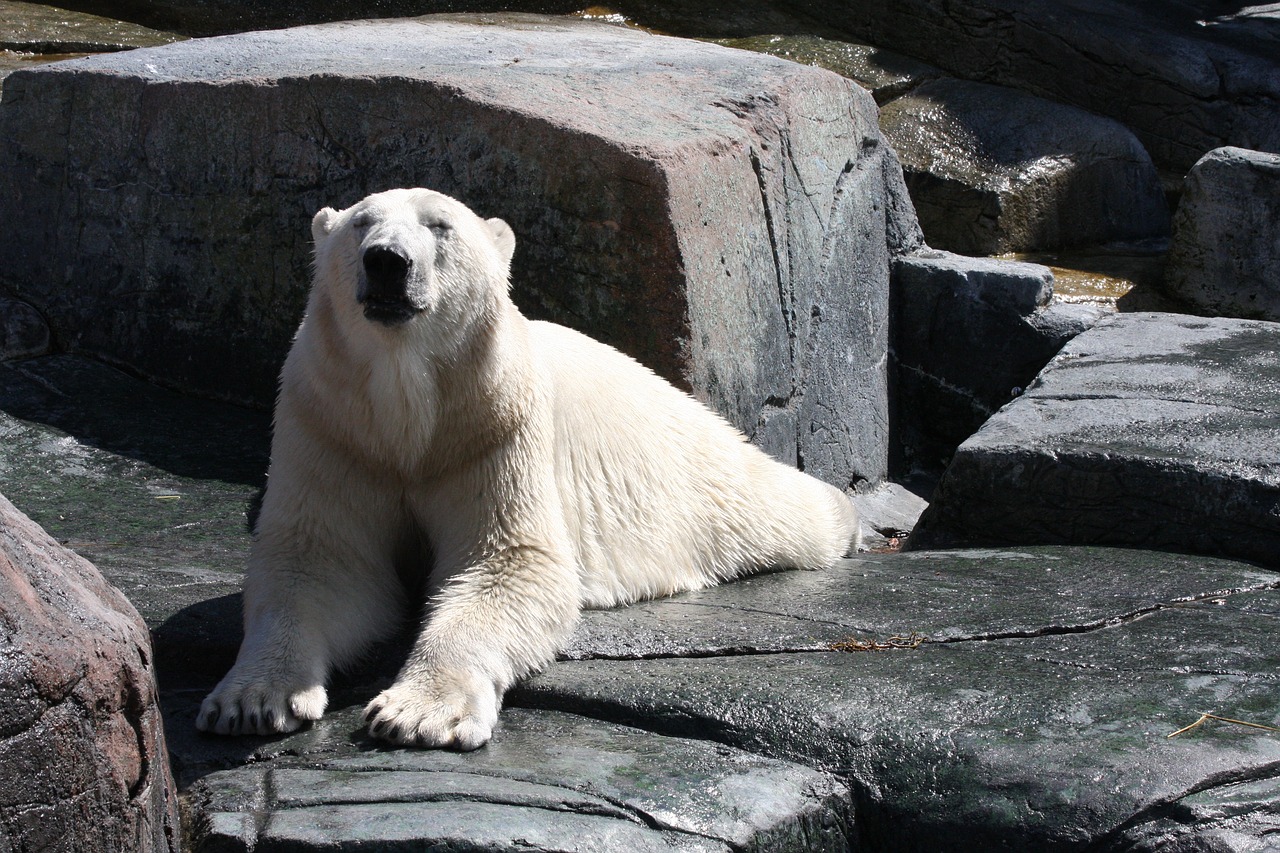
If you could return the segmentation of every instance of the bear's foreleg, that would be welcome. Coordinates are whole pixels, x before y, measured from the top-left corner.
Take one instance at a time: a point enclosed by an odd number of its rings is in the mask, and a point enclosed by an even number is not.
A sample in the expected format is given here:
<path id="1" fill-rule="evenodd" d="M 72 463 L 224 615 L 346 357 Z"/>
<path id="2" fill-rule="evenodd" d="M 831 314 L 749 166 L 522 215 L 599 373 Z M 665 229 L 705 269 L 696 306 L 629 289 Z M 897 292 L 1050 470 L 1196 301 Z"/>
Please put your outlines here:
<path id="1" fill-rule="evenodd" d="M 430 608 L 413 649 L 394 684 L 368 704 L 365 715 L 373 735 L 398 744 L 473 750 L 489 741 L 505 691 L 517 681 L 549 664 L 572 632 L 581 610 L 581 580 L 553 479 L 549 446 L 534 450 L 535 439 L 521 448 L 506 448 L 424 496 L 415 508 L 435 548 L 437 560 Z"/>
<path id="2" fill-rule="evenodd" d="M 411 654 L 392 687 L 380 693 L 365 710 L 372 735 L 398 744 L 473 750 L 490 740 L 505 691 L 517 681 L 548 664 L 571 633 L 580 612 L 577 571 L 562 549 L 528 544 L 503 548 L 453 577 L 438 594 Z"/>
<path id="3" fill-rule="evenodd" d="M 406 599 L 395 572 L 394 557 L 399 532 L 393 523 L 400 508 L 374 490 L 356 488 L 349 476 L 344 479 L 345 490 L 312 489 L 298 482 L 275 465 L 249 562 L 244 591 L 244 638 L 235 664 L 203 703 L 196 722 L 199 729 L 220 734 L 268 734 L 295 731 L 303 722 L 319 719 L 327 706 L 326 680 L 332 668 L 347 663 L 374 642 L 393 632 Z M 362 494 L 359 506 L 343 497 Z"/>

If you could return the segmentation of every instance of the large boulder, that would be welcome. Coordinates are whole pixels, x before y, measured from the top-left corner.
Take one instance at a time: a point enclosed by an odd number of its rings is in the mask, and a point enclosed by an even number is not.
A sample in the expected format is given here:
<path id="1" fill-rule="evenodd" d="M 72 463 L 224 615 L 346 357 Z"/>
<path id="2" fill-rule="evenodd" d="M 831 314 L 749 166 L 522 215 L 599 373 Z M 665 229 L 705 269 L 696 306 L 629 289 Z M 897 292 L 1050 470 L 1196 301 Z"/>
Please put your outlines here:
<path id="1" fill-rule="evenodd" d="M 935 248 L 973 255 L 1052 249 L 1167 235 L 1169 216 L 1160 180 L 1149 156 L 1132 133 L 1116 121 L 1004 87 L 947 78 L 927 82 L 881 108 L 881 126 L 902 161 L 906 179 L 927 243 Z"/>
<path id="2" fill-rule="evenodd" d="M 1208 152 L 1190 171 L 1174 221 L 1174 232 L 1164 284 L 1173 295 L 1199 310 L 1212 315 L 1280 321 L 1280 155 L 1227 147 Z"/>
<path id="3" fill-rule="evenodd" d="M 506 218 L 516 231 L 515 294 L 529 313 L 565 322 L 614 344 L 701 397 L 773 453 L 841 486 L 882 479 L 887 467 L 886 325 L 890 255 L 917 247 L 920 237 L 895 157 L 881 139 L 872 97 L 836 74 L 757 54 L 582 21 L 515 17 L 502 26 L 475 17 L 363 21 L 209 39 L 69 62 L 13 74 L 6 83 L 0 119 L 0 204 L 25 211 L 0 236 L 0 286 L 20 293 L 46 315 L 59 341 L 191 390 L 266 405 L 301 310 L 308 278 L 308 219 L 319 206 L 349 204 L 372 190 L 425 184 L 456 196 L 481 213 Z"/>
<path id="4" fill-rule="evenodd" d="M 87 561 L 62 547 L 0 495 L 0 769 L 0 848 L 17 851 L 176 851 L 179 847 L 176 791 L 169 768 L 147 628 L 132 606 Z"/>
<path id="5" fill-rule="evenodd" d="M 787 0 L 787 6 L 866 41 L 929 62 L 959 77 L 1008 86 L 1114 118 L 1133 130 L 1160 167 L 1183 172 L 1210 149 L 1230 145 L 1280 153 L 1280 74 L 1276 74 L 1280 45 L 1280 12 L 1271 5 L 1243 6 L 1203 2 L 1156 0 L 955 0 L 941 10 L 935 0 Z"/>
<path id="6" fill-rule="evenodd" d="M 960 446 L 910 540 L 911 547 L 932 548 L 968 545 L 1055 543 L 1102 544 L 1169 549 L 1227 555 L 1280 566 L 1280 473 L 1276 451 L 1280 444 L 1280 371 L 1274 355 L 1280 348 L 1280 324 L 1232 319 L 1203 319 L 1174 313 L 1115 314 L 1069 342 L 1025 392 L 984 424 L 981 430 Z"/>

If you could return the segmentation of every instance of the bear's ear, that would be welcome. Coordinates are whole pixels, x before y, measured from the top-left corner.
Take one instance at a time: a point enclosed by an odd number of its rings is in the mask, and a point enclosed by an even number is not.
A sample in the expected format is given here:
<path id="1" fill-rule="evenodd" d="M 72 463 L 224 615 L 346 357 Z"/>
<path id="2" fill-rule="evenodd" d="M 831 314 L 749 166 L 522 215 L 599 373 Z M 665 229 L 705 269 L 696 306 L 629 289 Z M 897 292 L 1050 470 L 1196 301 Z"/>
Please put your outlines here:
<path id="1" fill-rule="evenodd" d="M 515 249 L 515 236 L 513 231 L 506 222 L 498 218 L 485 219 L 485 224 L 503 261 L 509 265 Z"/>
<path id="2" fill-rule="evenodd" d="M 337 216 L 337 211 L 329 207 L 325 207 L 316 213 L 313 218 L 311 228 L 313 240 L 318 246 L 330 232 L 332 228 L 334 218 Z"/>

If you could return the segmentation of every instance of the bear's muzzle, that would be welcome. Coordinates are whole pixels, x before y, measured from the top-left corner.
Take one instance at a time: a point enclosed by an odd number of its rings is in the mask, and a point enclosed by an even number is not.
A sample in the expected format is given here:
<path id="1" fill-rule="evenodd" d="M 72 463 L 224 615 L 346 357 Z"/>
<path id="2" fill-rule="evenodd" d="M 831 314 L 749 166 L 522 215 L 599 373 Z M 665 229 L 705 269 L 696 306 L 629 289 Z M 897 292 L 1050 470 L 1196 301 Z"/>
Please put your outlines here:
<path id="1" fill-rule="evenodd" d="M 412 260 L 393 248 L 385 246 L 372 246 L 365 250 L 362 255 L 363 279 L 357 293 L 357 301 L 363 305 L 365 318 L 387 325 L 399 325 L 411 319 L 422 309 L 412 303 L 408 292 L 409 274 L 413 264 Z"/>

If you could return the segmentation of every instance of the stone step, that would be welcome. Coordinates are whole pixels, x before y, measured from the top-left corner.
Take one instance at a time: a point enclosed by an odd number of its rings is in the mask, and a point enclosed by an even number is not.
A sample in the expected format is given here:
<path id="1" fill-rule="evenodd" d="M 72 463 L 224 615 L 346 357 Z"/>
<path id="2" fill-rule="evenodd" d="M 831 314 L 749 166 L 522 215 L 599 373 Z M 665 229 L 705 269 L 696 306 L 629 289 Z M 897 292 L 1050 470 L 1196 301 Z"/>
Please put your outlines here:
<path id="1" fill-rule="evenodd" d="M 1280 566 L 1280 371 L 1274 354 L 1280 349 L 1280 324 L 1259 321 L 1199 318 L 1165 312 L 1112 315 L 1067 344 L 1022 396 L 1005 406 L 960 446 L 912 536 L 912 548 L 1031 543 L 1102 544 L 1170 549 L 1231 556 Z"/>

